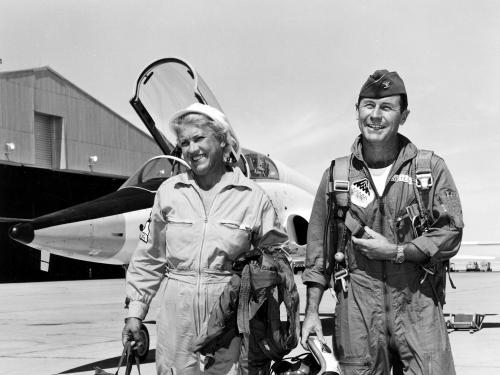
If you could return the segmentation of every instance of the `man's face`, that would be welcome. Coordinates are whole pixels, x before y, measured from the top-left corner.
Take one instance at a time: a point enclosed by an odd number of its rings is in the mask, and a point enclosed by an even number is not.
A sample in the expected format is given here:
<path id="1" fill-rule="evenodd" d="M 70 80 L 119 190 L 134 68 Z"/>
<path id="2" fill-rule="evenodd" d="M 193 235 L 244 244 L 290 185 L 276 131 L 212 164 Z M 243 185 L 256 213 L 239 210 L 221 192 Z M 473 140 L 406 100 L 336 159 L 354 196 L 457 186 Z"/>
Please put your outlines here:
<path id="1" fill-rule="evenodd" d="M 400 95 L 396 95 L 377 99 L 367 98 L 362 98 L 357 109 L 358 125 L 363 138 L 366 141 L 376 143 L 384 143 L 396 137 L 400 125 L 403 125 L 409 113 L 408 109 L 401 113 L 400 103 L 401 99 Z"/>

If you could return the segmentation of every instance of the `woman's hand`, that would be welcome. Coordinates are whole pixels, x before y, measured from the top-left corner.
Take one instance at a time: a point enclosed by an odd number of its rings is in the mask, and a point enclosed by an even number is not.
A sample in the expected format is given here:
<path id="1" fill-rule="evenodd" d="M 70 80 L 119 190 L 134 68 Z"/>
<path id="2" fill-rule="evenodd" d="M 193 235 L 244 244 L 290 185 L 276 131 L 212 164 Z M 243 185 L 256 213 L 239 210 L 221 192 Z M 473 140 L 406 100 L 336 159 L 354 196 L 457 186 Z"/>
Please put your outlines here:
<path id="1" fill-rule="evenodd" d="M 139 349 L 145 345 L 140 334 L 141 320 L 137 318 L 130 317 L 126 319 L 125 325 L 122 332 L 122 342 L 124 346 L 128 340 L 130 341 L 133 349 Z"/>

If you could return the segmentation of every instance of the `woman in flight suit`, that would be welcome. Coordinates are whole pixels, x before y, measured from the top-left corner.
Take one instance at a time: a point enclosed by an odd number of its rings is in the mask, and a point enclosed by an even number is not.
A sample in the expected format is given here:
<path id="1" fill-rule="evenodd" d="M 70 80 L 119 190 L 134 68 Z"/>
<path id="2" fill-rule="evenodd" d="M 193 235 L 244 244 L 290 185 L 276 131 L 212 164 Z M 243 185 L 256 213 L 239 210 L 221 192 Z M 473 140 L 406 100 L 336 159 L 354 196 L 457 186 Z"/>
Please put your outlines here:
<path id="1" fill-rule="evenodd" d="M 239 354 L 243 349 L 239 337 L 234 338 L 228 348 L 222 348 L 215 353 L 215 363 L 205 371 L 199 354 L 191 350 L 192 340 L 197 337 L 213 306 L 232 275 L 232 261 L 247 251 L 268 231 L 278 226 L 276 214 L 269 198 L 258 185 L 243 175 L 239 168 L 233 168 L 228 162 L 230 155 L 239 157 L 239 145 L 235 135 L 224 114 L 212 107 L 200 104 L 194 104 L 175 114 L 169 125 L 175 133 L 184 159 L 192 167 L 189 171 L 170 178 L 163 183 L 157 191 L 151 215 L 147 243 L 142 243 L 134 254 L 127 272 L 127 296 L 131 300 L 123 336 L 137 340 L 139 327 L 146 315 L 151 301 L 165 277 L 165 287 L 161 299 L 161 306 L 157 322 L 158 335 L 157 339 L 156 362 L 158 374 L 238 374 L 247 371 L 246 357 Z"/>

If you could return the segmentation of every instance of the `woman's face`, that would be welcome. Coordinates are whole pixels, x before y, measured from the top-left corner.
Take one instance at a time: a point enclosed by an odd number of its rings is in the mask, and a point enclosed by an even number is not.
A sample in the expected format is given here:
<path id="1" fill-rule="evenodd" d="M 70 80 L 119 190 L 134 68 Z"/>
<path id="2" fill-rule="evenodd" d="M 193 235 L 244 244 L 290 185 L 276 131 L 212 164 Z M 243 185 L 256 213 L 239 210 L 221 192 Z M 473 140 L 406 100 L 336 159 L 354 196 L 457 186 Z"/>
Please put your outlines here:
<path id="1" fill-rule="evenodd" d="M 224 144 L 216 138 L 214 132 L 207 126 L 185 125 L 180 128 L 178 135 L 178 143 L 181 148 L 184 160 L 189 164 L 194 174 L 199 177 L 214 175 L 225 170 L 223 159 L 223 150 Z"/>

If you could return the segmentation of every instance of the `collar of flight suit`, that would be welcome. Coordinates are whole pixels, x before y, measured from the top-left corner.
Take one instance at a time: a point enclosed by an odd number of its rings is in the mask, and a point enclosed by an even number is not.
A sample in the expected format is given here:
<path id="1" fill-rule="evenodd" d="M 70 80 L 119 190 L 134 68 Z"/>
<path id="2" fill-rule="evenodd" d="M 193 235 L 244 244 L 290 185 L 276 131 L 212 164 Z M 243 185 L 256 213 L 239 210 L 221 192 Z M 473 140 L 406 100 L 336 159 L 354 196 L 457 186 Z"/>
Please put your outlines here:
<path id="1" fill-rule="evenodd" d="M 399 143 L 399 153 L 394 163 L 392 170 L 395 171 L 399 169 L 403 163 L 416 157 L 418 150 L 416 146 L 406 137 L 398 133 Z M 354 142 L 351 148 L 351 151 L 354 157 L 364 163 L 364 160 L 362 152 L 362 148 L 361 135 L 359 135 Z"/>
<path id="2" fill-rule="evenodd" d="M 226 172 L 224 176 L 225 183 L 220 187 L 220 191 L 232 187 L 238 187 L 251 190 L 253 189 L 253 186 L 251 180 L 244 176 L 239 168 L 235 167 L 230 171 Z M 196 182 L 193 175 L 192 171 L 188 171 L 188 172 L 178 175 L 178 181 L 175 182 L 174 188 L 182 186 L 191 186 L 196 189 L 200 189 Z"/>

